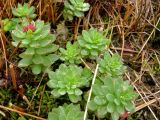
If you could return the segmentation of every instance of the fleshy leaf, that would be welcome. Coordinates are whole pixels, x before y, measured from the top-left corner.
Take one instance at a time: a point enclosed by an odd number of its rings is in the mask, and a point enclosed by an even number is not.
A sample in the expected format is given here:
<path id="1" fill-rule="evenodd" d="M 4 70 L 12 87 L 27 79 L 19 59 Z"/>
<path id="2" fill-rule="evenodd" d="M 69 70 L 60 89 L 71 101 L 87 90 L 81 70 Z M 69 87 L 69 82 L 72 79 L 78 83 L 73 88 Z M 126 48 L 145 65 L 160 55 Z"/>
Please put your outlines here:
<path id="1" fill-rule="evenodd" d="M 41 65 L 37 64 L 38 65 L 33 65 L 32 68 L 32 72 L 35 74 L 40 74 L 41 72 L 41 68 L 42 70 Z"/>

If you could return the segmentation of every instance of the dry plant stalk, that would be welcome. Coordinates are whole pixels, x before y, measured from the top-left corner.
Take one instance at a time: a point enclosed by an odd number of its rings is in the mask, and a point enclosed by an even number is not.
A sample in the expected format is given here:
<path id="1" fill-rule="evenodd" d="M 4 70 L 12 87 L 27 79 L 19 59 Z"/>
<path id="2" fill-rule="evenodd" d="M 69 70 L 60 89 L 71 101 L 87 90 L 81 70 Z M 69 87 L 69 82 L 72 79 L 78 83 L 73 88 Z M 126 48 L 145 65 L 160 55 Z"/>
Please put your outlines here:
<path id="1" fill-rule="evenodd" d="M 13 64 L 10 64 L 9 66 L 11 78 L 12 80 L 13 87 L 16 91 L 17 87 L 17 81 L 16 74 Z"/>

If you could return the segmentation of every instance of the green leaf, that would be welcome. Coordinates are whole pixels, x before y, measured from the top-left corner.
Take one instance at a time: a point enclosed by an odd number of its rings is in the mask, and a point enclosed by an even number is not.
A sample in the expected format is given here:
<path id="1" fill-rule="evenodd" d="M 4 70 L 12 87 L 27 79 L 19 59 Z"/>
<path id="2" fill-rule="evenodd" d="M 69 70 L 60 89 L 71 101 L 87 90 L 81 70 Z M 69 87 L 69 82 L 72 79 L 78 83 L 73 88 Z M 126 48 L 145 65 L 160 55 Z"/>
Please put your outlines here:
<path id="1" fill-rule="evenodd" d="M 73 107 L 71 110 L 71 106 L 66 117 L 66 120 L 76 120 L 74 119 L 78 120 L 82 120 L 83 118 L 84 113 L 82 112 L 80 112 L 80 107 L 78 106 L 74 106 L 74 110 Z M 74 116 L 73 114 L 74 112 Z"/>
<path id="2" fill-rule="evenodd" d="M 125 110 L 123 106 L 121 105 L 120 105 L 115 108 L 118 110 L 116 110 L 120 115 L 121 113 L 121 115 L 125 113 Z"/>
<path id="3" fill-rule="evenodd" d="M 113 113 L 115 110 L 115 104 L 111 102 L 109 102 L 107 106 L 107 108 L 108 112 Z"/>
<path id="4" fill-rule="evenodd" d="M 58 110 L 55 108 L 53 108 L 51 113 L 50 111 L 48 115 L 48 120 L 59 120 L 59 118 L 60 112 L 63 117 L 62 111 L 61 113 L 59 109 Z"/>
<path id="5" fill-rule="evenodd" d="M 43 65 L 48 67 L 49 66 L 59 59 L 59 56 L 55 54 L 51 54 L 49 55 L 45 57 L 44 57 L 43 61 L 42 65 L 43 63 Z"/>
<path id="6" fill-rule="evenodd" d="M 23 53 L 26 55 L 34 55 L 35 53 L 35 52 L 34 48 L 29 48 L 31 47 L 27 48 L 25 52 Z"/>
<path id="7" fill-rule="evenodd" d="M 82 11 L 88 11 L 90 6 L 88 3 L 85 3 L 84 2 Z"/>
<path id="8" fill-rule="evenodd" d="M 93 87 L 93 93 L 96 95 L 103 95 L 101 88 L 98 84 L 94 84 Z"/>
<path id="9" fill-rule="evenodd" d="M 109 102 L 113 102 L 114 100 L 114 96 L 111 94 L 107 94 L 106 97 L 107 98 Z"/>
<path id="10" fill-rule="evenodd" d="M 40 74 L 42 69 L 41 65 L 37 64 L 38 65 L 33 65 L 32 68 L 32 72 L 35 74 Z"/>
<path id="11" fill-rule="evenodd" d="M 57 86 L 57 82 L 53 80 L 51 80 L 47 82 L 47 85 L 51 88 L 56 88 Z"/>
<path id="12" fill-rule="evenodd" d="M 95 97 L 94 98 L 94 102 L 98 105 L 104 105 L 106 102 L 106 100 L 101 97 L 97 96 Z"/>
<path id="13" fill-rule="evenodd" d="M 40 47 L 40 43 L 36 41 L 34 41 L 30 43 L 29 46 L 35 48 L 39 48 Z"/>
<path id="14" fill-rule="evenodd" d="M 36 49 L 36 53 L 42 55 L 55 52 L 58 48 L 58 45 L 56 45 L 52 44 L 54 45 L 49 45 L 45 47 L 38 48 Z"/>
<path id="15" fill-rule="evenodd" d="M 56 39 L 55 35 L 49 34 L 51 35 L 49 35 L 45 38 L 42 40 L 40 42 L 41 47 L 46 47 L 47 46 L 56 40 Z"/>
<path id="16" fill-rule="evenodd" d="M 26 120 L 25 117 L 19 117 L 18 120 Z"/>
<path id="17" fill-rule="evenodd" d="M 114 103 L 117 105 L 120 105 L 120 100 L 118 99 L 114 99 Z"/>
<path id="18" fill-rule="evenodd" d="M 98 108 L 97 113 L 100 118 L 104 118 L 108 111 L 107 112 L 107 107 L 106 106 L 102 106 Z"/>
<path id="19" fill-rule="evenodd" d="M 12 33 L 15 37 L 20 38 L 24 38 L 26 34 L 24 33 L 22 33 L 24 32 L 20 30 L 18 25 L 16 28 L 16 30 L 13 30 Z"/>
<path id="20" fill-rule="evenodd" d="M 60 97 L 61 96 L 58 91 L 59 90 L 55 89 L 51 91 L 51 94 L 56 98 Z"/>
<path id="21" fill-rule="evenodd" d="M 83 118 L 84 112 L 81 111 L 79 105 L 75 105 L 71 104 L 67 105 L 67 104 L 62 105 L 64 106 L 60 106 L 57 108 L 53 108 L 51 112 L 49 112 L 48 116 L 48 120 L 76 120 L 74 119 L 78 120 L 82 120 Z"/>
<path id="22" fill-rule="evenodd" d="M 29 58 L 23 58 L 23 59 L 19 61 L 18 66 L 21 67 L 26 67 L 30 65 L 31 63 L 32 65 L 32 57 L 27 57 Z"/>
<path id="23" fill-rule="evenodd" d="M 85 56 L 89 55 L 88 51 L 84 50 L 83 51 L 82 49 L 81 54 Z"/>
<path id="24" fill-rule="evenodd" d="M 92 100 L 91 100 L 88 105 L 88 108 L 93 111 L 96 111 L 98 109 L 98 105 Z"/>
<path id="25" fill-rule="evenodd" d="M 70 0 L 71 4 L 76 5 L 77 4 L 75 0 Z M 67 2 L 66 1 L 66 3 L 67 3 Z"/>
<path id="26" fill-rule="evenodd" d="M 70 89 L 67 90 L 67 93 L 70 94 L 75 94 L 75 90 L 70 88 Z"/>
<path id="27" fill-rule="evenodd" d="M 33 33 L 36 34 L 42 31 L 44 26 L 44 21 L 37 20 L 35 23 L 36 29 L 37 30 Z"/>
<path id="28" fill-rule="evenodd" d="M 75 11 L 74 14 L 75 16 L 80 17 L 84 16 L 84 13 L 79 11 Z"/>
<path id="29" fill-rule="evenodd" d="M 66 90 L 62 88 L 63 89 L 59 89 L 58 91 L 60 95 L 65 95 L 66 94 Z"/>
<path id="30" fill-rule="evenodd" d="M 77 88 L 76 90 L 75 88 L 75 95 L 80 96 L 78 95 L 82 95 L 82 91 L 81 90 Z"/>
<path id="31" fill-rule="evenodd" d="M 38 34 L 34 34 L 34 40 L 45 39 L 43 38 L 47 37 L 48 34 L 49 36 L 50 30 L 50 26 L 51 25 L 48 24 L 44 25 L 44 26 L 42 30 L 43 30 L 41 33 L 41 34 L 36 33 Z"/>
<path id="32" fill-rule="evenodd" d="M 112 119 L 115 120 L 119 120 L 119 114 L 116 112 L 115 112 L 111 114 Z"/>
<path id="33" fill-rule="evenodd" d="M 82 33 L 83 37 L 85 38 L 86 42 L 92 43 L 92 39 L 90 37 L 89 32 L 88 32 L 85 30 L 83 30 Z"/>
<path id="34" fill-rule="evenodd" d="M 98 52 L 96 51 L 91 51 L 91 55 L 94 56 L 98 57 L 96 56 L 98 56 Z"/>
<path id="35" fill-rule="evenodd" d="M 135 110 L 135 108 L 133 104 L 131 103 L 133 102 L 127 102 L 125 106 L 126 110 L 130 112 L 134 112 Z"/>
<path id="36" fill-rule="evenodd" d="M 35 55 L 32 60 L 34 64 L 42 64 L 44 60 L 43 56 L 37 55 Z"/>
<path id="37" fill-rule="evenodd" d="M 81 100 L 81 96 L 77 96 L 73 94 L 70 94 L 68 95 L 70 100 L 72 101 L 70 102 L 76 103 Z"/>

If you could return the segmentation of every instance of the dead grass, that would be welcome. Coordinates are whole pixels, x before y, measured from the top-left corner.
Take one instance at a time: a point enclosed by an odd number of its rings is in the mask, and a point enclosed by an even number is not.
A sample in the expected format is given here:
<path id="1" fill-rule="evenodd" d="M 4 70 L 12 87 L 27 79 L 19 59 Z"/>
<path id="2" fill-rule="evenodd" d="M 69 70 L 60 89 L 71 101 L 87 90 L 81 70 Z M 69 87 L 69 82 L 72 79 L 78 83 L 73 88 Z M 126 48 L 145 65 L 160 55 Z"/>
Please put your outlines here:
<path id="1" fill-rule="evenodd" d="M 156 31 L 160 31 L 157 27 L 160 19 L 160 0 L 120 0 L 123 2 L 112 2 L 112 0 L 86 0 L 91 3 L 91 8 L 84 18 L 80 19 L 76 19 L 73 23 L 67 24 L 74 32 L 74 39 L 75 41 L 80 30 L 89 28 L 93 26 L 99 28 L 100 30 L 104 30 L 108 27 L 113 28 L 112 44 L 111 47 L 112 52 L 118 52 L 128 66 L 129 70 L 126 74 L 126 78 L 130 80 L 131 84 L 135 87 L 135 89 L 140 96 L 135 102 L 136 108 L 136 112 L 132 116 L 138 119 L 146 119 L 151 120 L 155 119 L 158 120 L 160 117 L 160 107 L 159 109 L 160 101 L 160 69 L 156 70 L 155 67 L 160 68 L 160 49 L 155 49 L 153 46 L 153 42 L 156 37 Z M 53 26 L 56 26 L 62 19 L 63 1 L 45 0 L 38 0 L 40 1 L 32 0 L 28 0 L 29 4 L 36 6 L 37 18 L 42 19 L 46 21 L 51 22 Z M 9 67 L 10 65 L 14 65 L 14 67 L 18 67 L 14 63 L 13 59 L 11 59 L 14 55 L 9 52 L 14 51 L 16 54 L 17 48 L 11 47 L 10 41 L 10 37 L 6 36 L 1 29 L 0 31 L 1 48 L 0 52 L 1 54 L 0 65 L 0 69 L 5 75 L 5 79 L 10 76 Z M 11 8 L 16 6 L 18 2 L 19 3 L 24 3 L 26 0 L 0 0 L 0 21 L 5 18 L 12 18 Z M 6 110 L 13 111 L 22 115 L 32 116 L 31 117 L 35 118 L 37 117 L 17 110 L 16 108 L 12 109 L 5 107 Z M 16 79 L 14 74 L 15 70 L 11 69 L 11 77 Z M 13 50 L 8 51 L 9 46 Z M 4 108 L 4 106 L 0 106 L 0 108 Z M 36 118 L 40 120 L 44 118 Z M 13 86 L 17 87 L 14 83 Z"/>

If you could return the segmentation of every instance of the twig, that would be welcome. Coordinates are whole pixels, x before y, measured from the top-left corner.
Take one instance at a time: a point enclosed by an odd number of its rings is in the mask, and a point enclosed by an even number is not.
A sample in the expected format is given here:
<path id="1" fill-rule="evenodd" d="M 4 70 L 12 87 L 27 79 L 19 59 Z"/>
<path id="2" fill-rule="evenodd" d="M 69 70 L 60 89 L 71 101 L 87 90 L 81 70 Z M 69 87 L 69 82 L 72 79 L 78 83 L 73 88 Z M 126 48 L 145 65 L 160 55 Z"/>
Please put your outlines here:
<path id="1" fill-rule="evenodd" d="M 138 53 L 138 51 L 136 51 L 129 49 L 125 49 L 124 47 L 123 51 L 125 52 Z M 122 49 L 123 48 L 115 47 L 110 47 L 110 49 L 115 50 L 121 51 Z"/>
<path id="2" fill-rule="evenodd" d="M 94 74 L 94 76 L 92 80 L 91 88 L 90 89 L 88 98 L 86 106 L 83 120 L 86 120 L 87 117 L 88 105 L 90 101 L 92 92 L 92 89 L 95 82 L 98 70 L 99 64 L 97 64 Z"/>
<path id="3" fill-rule="evenodd" d="M 32 99 L 31 97 L 30 104 L 31 104 L 39 88 L 44 77 L 44 75 L 47 73 L 44 72 L 40 81 L 34 93 L 33 94 Z M 30 107 L 30 106 L 29 105 L 29 107 Z"/>
<path id="4" fill-rule="evenodd" d="M 156 119 L 154 120 L 159 120 L 157 118 L 150 107 L 147 103 L 146 101 L 141 94 L 138 89 L 135 85 L 133 85 L 136 90 L 145 103 L 146 104 L 146 108 L 147 106 L 148 108 L 151 112 L 152 113 L 154 118 Z"/>
<path id="5" fill-rule="evenodd" d="M 136 107 L 136 112 L 152 104 L 158 100 L 156 99 L 153 99 L 149 101 Z M 157 99 L 159 100 L 160 100 L 160 98 Z"/>
<path id="6" fill-rule="evenodd" d="M 40 101 L 40 103 L 38 109 L 38 113 L 36 114 L 40 115 L 42 102 L 44 93 L 45 91 L 46 86 L 45 85 L 41 94 Z"/>
<path id="7" fill-rule="evenodd" d="M 35 118 L 39 120 L 47 120 L 47 119 L 35 116 L 35 115 L 30 114 L 23 112 L 10 108 L 0 105 L 0 108 L 3 109 L 7 110 L 18 113 L 19 114 L 32 117 L 33 118 Z"/>

